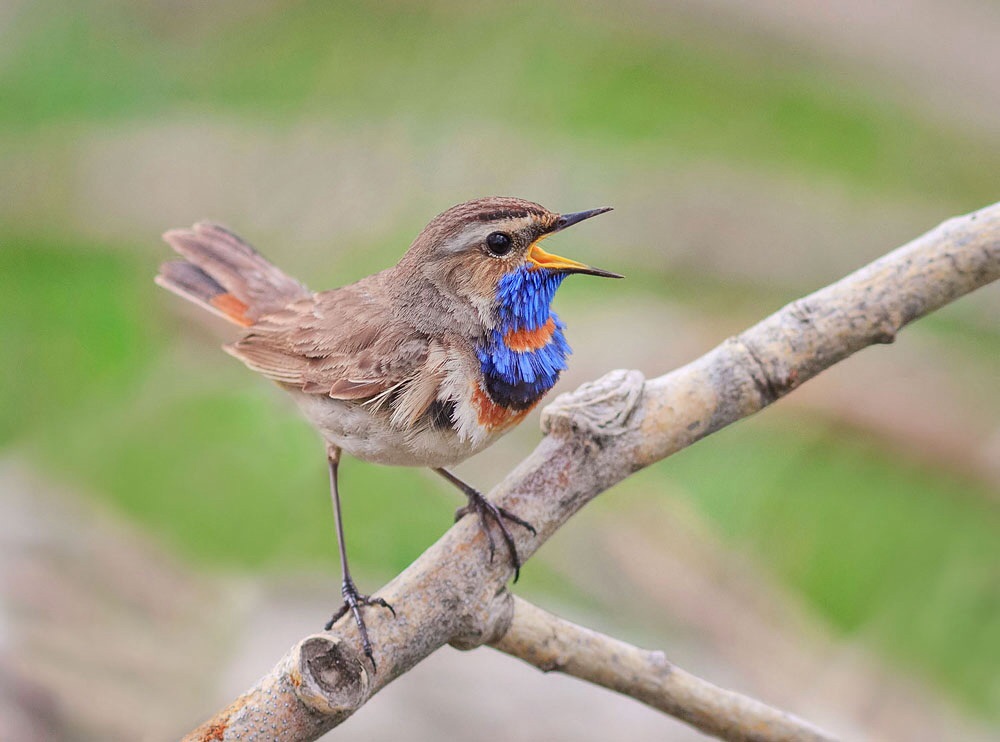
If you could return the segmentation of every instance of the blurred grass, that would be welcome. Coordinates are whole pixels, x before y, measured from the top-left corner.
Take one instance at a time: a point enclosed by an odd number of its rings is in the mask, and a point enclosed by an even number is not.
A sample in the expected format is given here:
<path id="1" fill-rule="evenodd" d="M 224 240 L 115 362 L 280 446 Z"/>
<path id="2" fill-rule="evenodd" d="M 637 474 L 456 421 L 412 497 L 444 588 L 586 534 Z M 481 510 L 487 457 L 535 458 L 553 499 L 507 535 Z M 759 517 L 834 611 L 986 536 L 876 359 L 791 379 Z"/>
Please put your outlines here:
<path id="1" fill-rule="evenodd" d="M 602 150 L 637 148 L 636 156 L 674 159 L 710 155 L 766 167 L 837 178 L 860 188 L 896 191 L 974 204 L 993 198 L 1000 153 L 985 144 L 935 125 L 861 86 L 794 57 L 772 59 L 748 46 L 719 44 L 709 33 L 686 40 L 661 38 L 633 24 L 600 22 L 558 3 L 519 5 L 516 13 L 500 3 L 479 5 L 474 13 L 447 3 L 387 6 L 373 2 L 313 2 L 255 5 L 245 11 L 228 4 L 204 25 L 157 3 L 58 5 L 35 3 L 21 13 L 17 46 L 0 71 L 0 125 L 11 131 L 30 131 L 43 124 L 158 116 L 170 110 L 224 110 L 280 124 L 294 116 L 335 115 L 342 120 L 421 121 L 437 127 L 457 121 L 509 126 L 542 137 L 579 140 Z"/>
<path id="2" fill-rule="evenodd" d="M 122 389 L 134 385 L 156 356 L 157 349 L 147 338 L 148 291 L 138 279 L 143 269 L 137 261 L 106 253 L 104 248 L 86 244 L 76 251 L 25 235 L 7 234 L 0 237 L 0 343 L 5 357 L 0 369 L 0 444 L 8 442 L 16 435 L 72 416 L 81 403 L 97 398 L 115 399 Z"/>
<path id="3" fill-rule="evenodd" d="M 920 671 L 930 680 L 954 688 L 981 709 L 995 709 L 1000 693 L 997 663 L 1000 658 L 1000 613 L 996 566 L 1000 561 L 1000 516 L 989 491 L 975 482 L 889 451 L 873 434 L 804 418 L 796 425 L 779 428 L 762 418 L 745 421 L 673 457 L 661 475 L 679 485 L 730 541 L 744 545 L 757 558 L 800 592 L 843 633 L 873 640 L 898 661 Z"/>
<path id="4" fill-rule="evenodd" d="M 27 146 L 52 173 L 63 167 L 44 160 L 49 143 L 63 142 L 64 134 L 124 121 L 226 113 L 280 127 L 311 116 L 358 123 L 388 120 L 446 137 L 453 127 L 502 124 L 538 142 L 583 144 L 585 150 L 659 168 L 681 159 L 716 159 L 845 183 L 854 192 L 885 198 L 916 197 L 973 207 L 994 199 L 1000 155 L 994 146 L 925 120 L 874 89 L 796 60 L 703 36 L 667 39 L 628 23 L 602 23 L 557 3 L 482 6 L 472 13 L 458 4 L 384 5 L 371 2 L 212 4 L 178 15 L 169 4 L 99 2 L 84 4 L 26 3 L 16 18 L 0 68 L 0 146 Z M 206 344 L 190 353 L 182 338 L 206 336 L 157 312 L 151 280 L 156 265 L 129 246 L 82 244 L 55 218 L 42 238 L 12 223 L 0 226 L 0 445 L 19 446 L 54 475 L 112 503 L 197 563 L 234 568 L 332 567 L 335 555 L 325 471 L 317 436 L 261 382 Z M 1000 639 L 995 565 L 1000 563 L 997 514 L 980 485 L 906 459 L 860 433 L 808 421 L 794 430 L 746 422 L 642 475 L 652 494 L 679 484 L 727 538 L 748 548 L 842 632 L 864 636 L 902 664 L 917 668 L 983 713 L 1000 711 L 996 672 Z M 457 498 L 428 474 L 347 462 L 343 475 L 345 497 L 352 557 L 362 571 L 388 576 L 406 565 L 448 525 Z M 752 307 L 793 298 L 787 287 L 740 285 L 694 274 L 659 275 L 629 270 L 632 290 L 671 296 L 707 312 L 742 314 Z M 998 329 L 968 321 L 957 307 L 922 324 L 952 342 L 957 358 L 990 361 L 1000 346 Z M 403 233 L 345 254 L 335 262 L 338 280 L 383 267 L 413 235 Z M 583 600 L 534 561 L 524 580 L 530 586 Z M 74 187 L 53 177 L 46 186 L 61 191 Z M 52 157 L 71 159 L 67 142 Z"/>

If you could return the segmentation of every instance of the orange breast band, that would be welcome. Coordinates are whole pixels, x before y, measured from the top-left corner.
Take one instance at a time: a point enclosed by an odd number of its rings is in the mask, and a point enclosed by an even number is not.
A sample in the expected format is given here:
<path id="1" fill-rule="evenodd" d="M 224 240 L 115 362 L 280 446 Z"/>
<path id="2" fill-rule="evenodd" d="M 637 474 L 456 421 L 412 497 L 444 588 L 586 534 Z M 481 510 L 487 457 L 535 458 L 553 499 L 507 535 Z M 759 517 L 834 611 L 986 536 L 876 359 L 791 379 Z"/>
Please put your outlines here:
<path id="1" fill-rule="evenodd" d="M 504 336 L 504 343 L 512 351 L 520 352 L 537 350 L 547 345 L 551 339 L 555 329 L 555 320 L 550 316 L 545 324 L 533 330 L 510 330 Z"/>
<path id="2" fill-rule="evenodd" d="M 478 423 L 489 431 L 504 430 L 517 424 L 529 413 L 534 406 L 521 410 L 513 410 L 497 404 L 490 399 L 489 395 L 480 388 L 477 383 L 473 392 L 472 401 L 476 410 Z"/>

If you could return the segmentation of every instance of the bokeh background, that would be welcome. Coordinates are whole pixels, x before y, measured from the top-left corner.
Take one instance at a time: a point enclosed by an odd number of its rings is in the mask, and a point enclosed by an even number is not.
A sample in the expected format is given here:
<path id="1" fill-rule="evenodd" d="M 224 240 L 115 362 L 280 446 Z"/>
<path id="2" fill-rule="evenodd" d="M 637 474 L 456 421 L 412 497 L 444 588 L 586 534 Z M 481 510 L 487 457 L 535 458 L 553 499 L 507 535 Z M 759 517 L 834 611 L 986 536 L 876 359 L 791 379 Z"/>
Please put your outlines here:
<path id="1" fill-rule="evenodd" d="M 153 286 L 151 277 L 168 253 L 158 234 L 206 217 L 225 222 L 314 289 L 341 285 L 394 262 L 430 217 L 454 203 L 482 195 L 516 194 L 565 212 L 613 204 L 615 212 L 558 238 L 554 250 L 629 275 L 624 282 L 568 281 L 556 302 L 576 351 L 561 391 L 618 366 L 665 373 L 802 294 L 828 283 L 949 217 L 1000 198 L 1000 5 L 991 0 L 794 3 L 723 0 L 600 3 L 322 2 L 146 0 L 1 0 L 0 11 L 0 737 L 6 739 L 170 739 L 248 686 L 302 635 L 318 629 L 338 600 L 338 570 L 322 448 L 279 391 L 218 350 L 233 330 Z M 909 327 L 893 346 L 868 349 L 765 411 L 628 480 L 575 517 L 527 566 L 515 591 L 563 615 L 653 648 L 707 679 L 756 695 L 855 739 L 987 739 L 1000 721 L 1000 292 L 993 286 Z M 346 739 L 699 739 L 684 726 L 622 698 L 482 650 L 465 655 L 446 648 L 388 689 L 335 734 Z M 447 527 L 459 498 L 429 473 L 348 462 L 342 472 L 349 546 L 362 587 L 374 588 L 408 564 Z M 486 489 L 538 441 L 537 413 L 506 439 L 459 470 Z"/>

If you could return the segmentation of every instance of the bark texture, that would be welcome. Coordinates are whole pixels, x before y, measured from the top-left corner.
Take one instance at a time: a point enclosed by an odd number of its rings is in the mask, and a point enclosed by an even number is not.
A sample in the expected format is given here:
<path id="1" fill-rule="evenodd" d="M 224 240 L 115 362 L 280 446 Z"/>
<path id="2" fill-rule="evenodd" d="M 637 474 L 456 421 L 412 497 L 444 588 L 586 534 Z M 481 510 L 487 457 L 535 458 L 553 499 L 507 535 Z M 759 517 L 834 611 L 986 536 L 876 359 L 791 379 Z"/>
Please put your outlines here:
<path id="1" fill-rule="evenodd" d="M 830 366 L 871 344 L 891 342 L 904 325 L 1000 277 L 1000 203 L 971 214 L 955 218 L 841 280 L 793 303 L 682 368 L 648 381 L 639 371 L 618 370 L 559 397 L 542 412 L 543 439 L 535 450 L 489 494 L 491 500 L 517 513 L 538 528 L 536 536 L 514 529 L 520 554 L 526 559 L 585 503 L 623 478 L 766 406 Z M 475 518 L 463 518 L 409 567 L 377 593 L 398 611 L 396 619 L 384 611 L 367 611 L 366 618 L 375 646 L 378 674 L 364 662 L 350 617 L 341 620 L 331 631 L 306 637 L 248 692 L 188 736 L 187 740 L 312 740 L 346 719 L 377 691 L 444 644 L 467 648 L 489 644 L 541 666 L 557 661 L 558 668 L 636 698 L 726 740 L 833 739 L 829 735 L 788 714 L 700 680 L 671 665 L 662 657 L 570 624 L 514 598 L 505 587 L 512 574 L 506 559 L 489 560 L 486 540 Z"/>

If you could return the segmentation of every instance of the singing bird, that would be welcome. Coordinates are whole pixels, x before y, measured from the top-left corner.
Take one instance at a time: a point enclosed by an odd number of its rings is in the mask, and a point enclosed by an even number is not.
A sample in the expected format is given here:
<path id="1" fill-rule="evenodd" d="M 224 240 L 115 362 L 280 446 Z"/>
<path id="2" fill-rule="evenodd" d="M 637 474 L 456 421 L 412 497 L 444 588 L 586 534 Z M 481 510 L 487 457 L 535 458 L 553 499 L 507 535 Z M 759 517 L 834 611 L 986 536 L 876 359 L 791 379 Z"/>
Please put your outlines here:
<path id="1" fill-rule="evenodd" d="M 341 451 L 376 464 L 429 467 L 460 489 L 469 501 L 455 515 L 476 514 L 487 536 L 491 559 L 496 551 L 489 521 L 496 523 L 510 555 L 516 579 L 521 564 L 506 520 L 535 533 L 531 524 L 490 501 L 446 469 L 481 451 L 523 419 L 557 381 L 571 351 L 564 335 L 565 325 L 550 307 L 555 293 L 567 275 L 576 273 L 615 278 L 622 276 L 546 252 L 539 245 L 548 236 L 611 209 L 603 208 L 560 215 L 528 200 L 494 196 L 458 204 L 432 219 L 395 266 L 332 291 L 313 292 L 280 270 L 227 228 L 207 222 L 165 233 L 164 239 L 183 259 L 162 264 L 156 283 L 246 329 L 242 337 L 223 349 L 288 391 L 325 441 L 342 573 L 342 605 L 326 625 L 327 630 L 349 610 L 358 628 L 363 651 L 375 668 L 374 655 L 360 608 L 376 604 L 396 613 L 383 599 L 359 593 L 348 566 L 337 479 Z"/>

